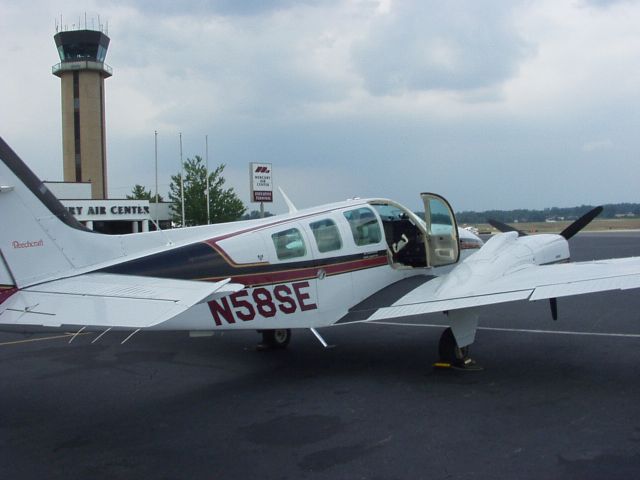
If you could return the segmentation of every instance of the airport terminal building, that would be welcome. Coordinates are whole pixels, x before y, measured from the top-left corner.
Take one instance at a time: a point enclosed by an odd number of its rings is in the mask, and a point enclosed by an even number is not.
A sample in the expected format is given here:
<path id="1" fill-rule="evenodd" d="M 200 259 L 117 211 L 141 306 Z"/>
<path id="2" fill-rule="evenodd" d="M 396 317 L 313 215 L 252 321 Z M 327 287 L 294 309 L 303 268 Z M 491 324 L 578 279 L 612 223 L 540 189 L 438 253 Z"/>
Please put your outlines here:
<path id="1" fill-rule="evenodd" d="M 162 229 L 171 228 L 171 220 L 170 203 L 164 202 L 157 204 L 142 199 L 91 199 L 91 184 L 86 182 L 79 183 L 71 182 L 44 182 L 47 187 L 75 217 L 79 221 L 88 228 L 102 233 L 115 234 L 137 233 L 156 230 L 156 223 Z"/>

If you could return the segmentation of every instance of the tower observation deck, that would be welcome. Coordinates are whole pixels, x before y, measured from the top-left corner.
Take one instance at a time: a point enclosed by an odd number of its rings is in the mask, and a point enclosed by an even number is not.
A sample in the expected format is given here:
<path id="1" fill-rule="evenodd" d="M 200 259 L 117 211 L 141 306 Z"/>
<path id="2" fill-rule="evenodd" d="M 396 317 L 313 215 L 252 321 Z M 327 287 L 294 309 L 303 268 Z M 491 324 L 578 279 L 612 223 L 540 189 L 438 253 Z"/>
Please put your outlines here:
<path id="1" fill-rule="evenodd" d="M 83 29 L 58 32 L 54 37 L 55 42 L 61 62 L 52 67 L 52 73 L 61 79 L 61 93 L 64 182 L 91 182 L 92 198 L 97 199 L 107 198 L 104 80 L 112 75 L 112 69 L 104 62 L 110 40 L 108 36 L 101 31 Z"/>

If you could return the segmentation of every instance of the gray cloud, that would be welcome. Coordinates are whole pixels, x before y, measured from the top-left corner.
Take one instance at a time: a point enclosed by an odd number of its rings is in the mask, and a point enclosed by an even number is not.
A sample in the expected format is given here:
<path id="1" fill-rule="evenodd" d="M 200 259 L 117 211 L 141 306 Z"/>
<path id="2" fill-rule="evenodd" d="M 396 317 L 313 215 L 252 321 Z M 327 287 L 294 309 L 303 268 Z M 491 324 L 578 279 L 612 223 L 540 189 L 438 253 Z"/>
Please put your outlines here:
<path id="1" fill-rule="evenodd" d="M 203 155 L 204 135 L 208 135 L 212 162 L 228 164 L 229 183 L 247 196 L 247 162 L 273 161 L 277 181 L 300 207 L 352 196 L 386 196 L 419 209 L 418 191 L 434 190 L 448 197 L 456 209 L 527 208 L 638 200 L 640 99 L 637 29 L 640 7 L 629 3 L 612 8 L 598 8 L 603 2 L 525 2 L 524 7 L 510 2 L 404 1 L 385 3 L 347 1 L 316 4 L 283 1 L 223 3 L 109 0 L 111 7 L 100 5 L 101 17 L 109 20 L 111 43 L 107 60 L 114 68 L 114 76 L 106 81 L 107 134 L 110 192 L 117 198 L 129 193 L 134 183 L 154 185 L 154 129 L 159 131 L 160 193 L 166 193 L 169 176 L 178 170 L 178 132 L 183 132 L 184 156 Z M 0 0 L 0 27 L 9 41 L 0 54 L 0 60 L 20 75 L 1 75 L 0 133 L 40 176 L 53 180 L 61 179 L 60 83 L 49 68 L 58 61 L 52 37 L 57 8 L 44 2 L 23 5 Z M 63 0 L 62 11 L 73 13 L 72 1 Z"/>
<path id="2" fill-rule="evenodd" d="M 186 11 L 190 15 L 197 15 L 248 16 L 263 15 L 301 5 L 312 5 L 324 3 L 317 0 L 307 0 L 303 1 L 295 0 L 190 0 L 183 1 L 166 0 L 111 0 L 110 3 L 116 5 L 126 5 L 131 6 L 142 12 L 152 15 L 168 16 L 173 15 L 183 15 Z"/>
<path id="3" fill-rule="evenodd" d="M 582 3 L 589 6 L 600 8 L 606 8 L 635 1 L 636 0 L 582 0 Z"/>
<path id="4" fill-rule="evenodd" d="M 180 101 L 175 101 L 172 95 L 164 99 L 163 113 L 158 119 L 177 124 L 196 120 L 205 121 L 223 113 L 246 118 L 299 112 L 309 104 L 340 101 L 348 90 L 342 77 L 323 70 L 308 58 L 312 55 L 304 45 L 315 45 L 316 38 L 322 35 L 322 27 L 316 25 L 305 15 L 301 21 L 311 24 L 307 30 L 292 20 L 284 21 L 284 28 L 279 28 L 279 24 L 245 17 L 228 21 L 213 17 L 205 19 L 175 17 L 138 27 L 140 15 L 119 19 L 113 27 L 109 58 L 111 64 L 144 87 L 144 93 L 162 95 L 171 90 Z"/>
<path id="5" fill-rule="evenodd" d="M 405 1 L 395 4 L 390 14 L 381 17 L 375 22 L 368 38 L 355 46 L 353 50 L 353 60 L 369 91 L 377 96 L 410 91 L 443 90 L 468 90 L 493 86 L 506 80 L 515 72 L 520 62 L 527 57 L 530 50 L 514 29 L 510 17 L 510 11 L 504 9 L 504 3 L 457 1 L 442 2 L 431 0 L 417 2 Z"/>

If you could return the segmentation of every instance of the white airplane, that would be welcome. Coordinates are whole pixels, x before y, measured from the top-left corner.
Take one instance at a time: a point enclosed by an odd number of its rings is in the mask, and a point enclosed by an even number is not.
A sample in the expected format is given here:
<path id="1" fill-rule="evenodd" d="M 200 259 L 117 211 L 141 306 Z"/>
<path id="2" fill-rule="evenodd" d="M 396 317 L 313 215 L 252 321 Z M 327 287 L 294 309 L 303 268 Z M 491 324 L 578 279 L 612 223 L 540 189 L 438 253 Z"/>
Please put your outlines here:
<path id="1" fill-rule="evenodd" d="M 426 216 L 422 219 L 404 206 L 388 199 L 356 199 L 298 211 L 287 198 L 291 213 L 258 220 L 116 236 L 98 234 L 84 229 L 0 137 L 0 209 L 5 227 L 0 232 L 0 329 L 15 331 L 40 331 L 52 328 L 96 332 L 95 342 L 111 330 L 131 331 L 123 342 L 140 330 L 181 330 L 204 335 L 227 329 L 253 329 L 262 332 L 264 347 L 283 348 L 289 343 L 292 329 L 310 329 L 327 346 L 317 329 L 353 322 L 371 322 L 391 318 L 435 312 L 447 312 L 450 326 L 443 332 L 439 345 L 441 361 L 460 368 L 475 368 L 467 349 L 474 341 L 478 320 L 478 306 L 520 300 L 550 299 L 554 318 L 557 314 L 555 298 L 592 292 L 640 287 L 640 257 L 569 264 L 568 240 L 598 213 L 597 209 L 573 224 L 560 235 L 521 236 L 516 230 L 498 234 L 484 244 L 473 234 L 459 230 L 452 210 L 445 198 L 429 193 L 421 194 Z"/>

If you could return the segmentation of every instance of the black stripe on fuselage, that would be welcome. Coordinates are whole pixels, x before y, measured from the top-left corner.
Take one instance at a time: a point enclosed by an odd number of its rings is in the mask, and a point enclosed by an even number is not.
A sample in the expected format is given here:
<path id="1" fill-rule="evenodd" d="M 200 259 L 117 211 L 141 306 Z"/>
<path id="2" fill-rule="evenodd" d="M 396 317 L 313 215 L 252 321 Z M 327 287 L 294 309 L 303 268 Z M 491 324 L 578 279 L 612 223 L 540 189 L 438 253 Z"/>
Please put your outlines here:
<path id="1" fill-rule="evenodd" d="M 213 276 L 213 272 L 224 271 L 228 270 L 229 264 L 216 252 L 209 246 L 203 243 L 196 243 L 161 252 L 140 258 L 123 262 L 116 265 L 99 270 L 99 272 L 165 278 L 191 280 L 198 280 Z"/>
<path id="2" fill-rule="evenodd" d="M 377 257 L 386 257 L 386 250 L 319 259 L 273 264 L 231 265 L 223 256 L 207 244 L 199 242 L 167 251 L 161 252 L 137 259 L 132 260 L 98 270 L 99 272 L 165 278 L 191 280 L 216 280 L 241 276 L 266 274 L 299 269 L 318 268 Z"/>
<path id="3" fill-rule="evenodd" d="M 376 292 L 358 304 L 350 308 L 348 313 L 335 323 L 344 323 L 359 322 L 368 319 L 370 315 L 379 309 L 393 304 L 401 298 L 416 288 L 437 277 L 430 275 L 416 275 L 398 281 Z"/>

